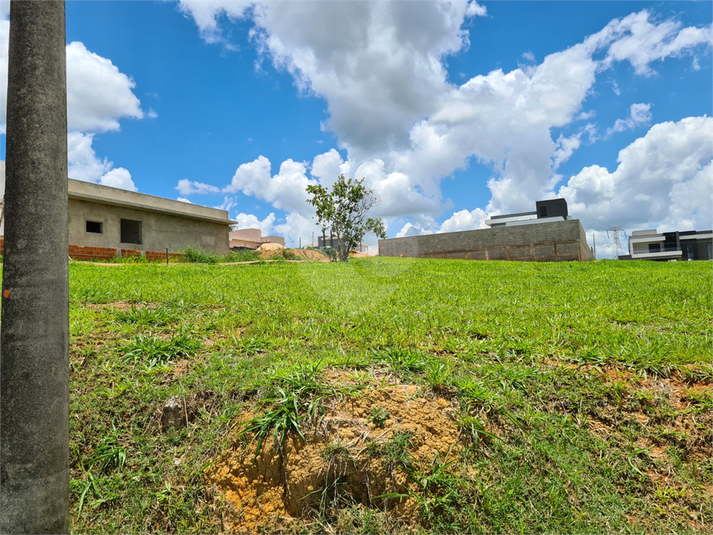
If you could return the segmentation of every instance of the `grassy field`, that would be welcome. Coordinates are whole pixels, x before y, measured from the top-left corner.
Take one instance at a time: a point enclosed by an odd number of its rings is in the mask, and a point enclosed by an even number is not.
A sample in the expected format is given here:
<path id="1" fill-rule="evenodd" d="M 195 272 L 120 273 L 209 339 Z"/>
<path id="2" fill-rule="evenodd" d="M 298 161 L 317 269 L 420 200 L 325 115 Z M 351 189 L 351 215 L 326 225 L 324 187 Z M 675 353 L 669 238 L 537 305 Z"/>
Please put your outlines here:
<path id="1" fill-rule="evenodd" d="M 352 260 L 348 264 L 156 265 L 107 266 L 71 263 L 71 512 L 73 533 L 269 531 L 311 532 L 666 533 L 705 533 L 712 524 L 712 287 L 710 262 L 668 263 L 614 262 L 544 264 L 383 258 Z M 170 429 L 161 415 L 169 399 L 180 405 L 185 425 Z M 321 464 L 301 475 L 297 465 L 310 451 Z M 271 492 L 281 505 L 272 513 L 258 502 Z M 297 487 L 307 489 L 305 496 L 294 497 Z"/>

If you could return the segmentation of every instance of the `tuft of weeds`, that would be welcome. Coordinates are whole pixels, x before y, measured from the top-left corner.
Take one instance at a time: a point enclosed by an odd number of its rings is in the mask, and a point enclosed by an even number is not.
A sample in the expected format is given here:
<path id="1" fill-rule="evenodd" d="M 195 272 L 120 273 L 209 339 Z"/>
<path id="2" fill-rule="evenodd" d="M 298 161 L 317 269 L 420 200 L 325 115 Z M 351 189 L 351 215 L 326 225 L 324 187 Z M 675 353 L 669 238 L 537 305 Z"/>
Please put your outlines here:
<path id="1" fill-rule="evenodd" d="M 200 349 L 201 343 L 197 340 L 192 339 L 187 335 L 182 333 L 173 336 L 167 340 L 162 339 L 156 336 L 139 335 L 123 347 L 124 352 L 123 357 L 125 361 L 131 361 L 141 364 L 148 369 L 168 363 L 178 357 L 186 357 L 192 355 Z"/>
<path id="2" fill-rule="evenodd" d="M 460 530 L 454 529 L 458 524 L 457 519 L 460 515 L 464 498 L 463 491 L 467 485 L 464 480 L 453 473 L 453 466 L 456 460 L 442 461 L 437 453 L 428 469 L 412 475 L 419 487 L 418 492 L 413 494 L 418 501 L 422 520 L 428 525 L 436 527 L 436 532 L 451 532 Z"/>
<path id="3" fill-rule="evenodd" d="M 300 425 L 300 421 L 304 416 L 302 409 L 304 403 L 294 391 L 287 390 L 277 385 L 277 395 L 264 399 L 271 407 L 249 421 L 244 428 L 240 435 L 253 434 L 253 440 L 257 441 L 255 456 L 259 455 L 264 441 L 272 430 L 272 437 L 274 445 L 281 446 L 290 431 L 294 430 L 305 441 Z M 310 403 L 309 408 L 314 406 Z"/>
<path id="4" fill-rule="evenodd" d="M 149 263 L 145 255 L 136 254 L 134 255 L 129 255 L 115 256 L 109 260 L 109 263 L 132 264 L 145 264 Z"/>
<path id="5" fill-rule="evenodd" d="M 486 446 L 492 443 L 492 441 L 502 441 L 502 439 L 496 435 L 485 430 L 485 424 L 483 420 L 476 416 L 471 416 L 466 412 L 457 416 L 456 422 L 464 435 L 473 446 L 475 451 L 479 451 L 482 445 Z"/>
<path id="6" fill-rule="evenodd" d="M 129 310 L 120 310 L 114 313 L 114 318 L 120 323 L 141 326 L 163 326 L 173 324 L 180 317 L 164 307 L 150 308 L 151 307 L 136 308 L 133 304 Z"/>
<path id="7" fill-rule="evenodd" d="M 200 263 L 215 264 L 219 262 L 221 258 L 220 256 L 214 253 L 210 253 L 202 251 L 197 250 L 192 248 L 188 248 L 183 251 L 186 262 L 195 263 Z"/>
<path id="8" fill-rule="evenodd" d="M 282 249 L 279 255 L 282 259 L 287 260 L 294 260 L 299 259 L 294 252 L 287 249 Z"/>
<path id="9" fill-rule="evenodd" d="M 337 393 L 334 388 L 319 382 L 319 375 L 321 368 L 321 362 L 301 362 L 291 372 L 275 375 L 267 380 L 273 384 L 273 394 L 265 397 L 263 401 L 267 408 L 247 422 L 240 435 L 252 435 L 252 439 L 257 441 L 255 456 L 258 455 L 266 438 L 272 433 L 273 446 L 281 447 L 291 430 L 296 432 L 302 440 L 305 440 L 300 421 L 304 419 L 314 420 L 323 414 L 322 399 Z"/>
<path id="10" fill-rule="evenodd" d="M 270 340 L 259 337 L 242 337 L 238 338 L 234 338 L 237 347 L 243 352 L 249 355 L 252 355 L 265 352 L 271 346 Z"/>
<path id="11" fill-rule="evenodd" d="M 425 371 L 425 380 L 433 389 L 439 392 L 448 392 L 450 389 L 454 367 L 451 363 L 440 359 L 433 359 L 428 365 Z"/>
<path id="12" fill-rule="evenodd" d="M 111 435 L 103 439 L 94 452 L 89 461 L 90 467 L 98 467 L 101 474 L 106 474 L 114 470 L 121 470 L 126 463 L 127 458 L 126 453 L 126 449 L 120 445 L 118 434 L 116 427 L 112 424 L 113 431 Z"/>
<path id="13" fill-rule="evenodd" d="M 408 449 L 412 445 L 413 433 L 407 432 L 395 432 L 390 439 L 380 442 L 373 442 L 368 445 L 366 452 L 372 456 L 385 458 L 387 465 L 387 471 L 391 474 L 396 467 L 401 468 L 409 472 L 414 471 L 415 459 Z"/>
<path id="14" fill-rule="evenodd" d="M 419 374 L 424 372 L 427 367 L 427 356 L 417 351 L 398 347 L 392 347 L 375 352 L 374 356 L 375 360 L 389 365 L 392 370 L 398 373 L 415 373 Z"/>
<path id="15" fill-rule="evenodd" d="M 214 253 L 208 253 L 194 249 L 189 248 L 182 252 L 184 253 L 186 262 L 197 264 L 216 264 L 232 262 L 253 262 L 260 259 L 260 251 L 247 250 L 239 251 L 232 251 L 227 254 L 222 256 Z"/>
<path id="16" fill-rule="evenodd" d="M 260 252 L 256 250 L 243 250 L 239 251 L 232 251 L 227 255 L 220 260 L 223 262 L 247 262 L 256 261 L 260 259 Z"/>
<path id="17" fill-rule="evenodd" d="M 260 259 L 260 252 L 255 250 L 230 251 L 227 255 L 222 255 L 201 251 L 192 248 L 188 248 L 183 251 L 185 257 L 185 261 L 191 263 L 211 264 L 226 263 L 249 262 L 253 262 Z"/>
<path id="18" fill-rule="evenodd" d="M 373 407 L 371 416 L 367 419 L 379 428 L 383 428 L 390 415 L 384 408 L 380 407 Z"/>

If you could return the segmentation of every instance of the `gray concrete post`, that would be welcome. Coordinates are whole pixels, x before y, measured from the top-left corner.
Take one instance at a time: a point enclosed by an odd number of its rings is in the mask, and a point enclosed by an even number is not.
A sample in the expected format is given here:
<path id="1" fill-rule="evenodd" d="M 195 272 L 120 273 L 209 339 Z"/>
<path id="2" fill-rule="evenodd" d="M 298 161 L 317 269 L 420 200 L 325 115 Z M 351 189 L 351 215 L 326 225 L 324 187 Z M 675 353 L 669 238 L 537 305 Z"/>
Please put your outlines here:
<path id="1" fill-rule="evenodd" d="M 0 366 L 0 532 L 5 533 L 68 533 L 69 451 L 68 267 L 66 46 L 64 1 L 12 1 L 10 11 L 10 37 L 8 62 L 5 245 L 2 292 L 2 310 Z"/>

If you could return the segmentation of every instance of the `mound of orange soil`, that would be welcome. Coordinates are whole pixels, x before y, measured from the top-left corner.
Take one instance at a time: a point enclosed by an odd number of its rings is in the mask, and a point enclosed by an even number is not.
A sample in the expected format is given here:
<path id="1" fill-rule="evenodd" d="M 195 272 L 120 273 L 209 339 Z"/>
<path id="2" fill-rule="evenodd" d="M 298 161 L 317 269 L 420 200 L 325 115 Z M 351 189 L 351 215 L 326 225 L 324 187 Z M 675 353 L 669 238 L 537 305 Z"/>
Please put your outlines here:
<path id="1" fill-rule="evenodd" d="M 326 382 L 351 392 L 323 401 L 324 415 L 320 419 L 302 423 L 303 440 L 293 431 L 280 447 L 267 439 L 256 457 L 256 443 L 237 444 L 207 471 L 207 480 L 224 492 L 231 509 L 228 530 L 234 533 L 254 533 L 261 528 L 279 531 L 309 511 L 346 500 L 391 511 L 407 522 L 414 521 L 417 513 L 415 500 L 406 496 L 415 484 L 408 476 L 410 471 L 429 467 L 436 454 L 442 462 L 458 454 L 460 432 L 454 420 L 456 408 L 450 401 L 416 385 L 401 384 L 383 370 L 376 379 L 366 380 L 356 372 L 332 371 L 325 376 Z"/>
<path id="2" fill-rule="evenodd" d="M 276 256 L 278 257 L 282 257 L 285 251 L 293 253 L 296 258 L 298 258 L 320 262 L 329 262 L 329 258 L 321 252 L 315 250 L 291 249 L 279 248 L 281 249 L 273 249 L 261 250 L 260 258 L 265 259 L 269 259 Z"/>

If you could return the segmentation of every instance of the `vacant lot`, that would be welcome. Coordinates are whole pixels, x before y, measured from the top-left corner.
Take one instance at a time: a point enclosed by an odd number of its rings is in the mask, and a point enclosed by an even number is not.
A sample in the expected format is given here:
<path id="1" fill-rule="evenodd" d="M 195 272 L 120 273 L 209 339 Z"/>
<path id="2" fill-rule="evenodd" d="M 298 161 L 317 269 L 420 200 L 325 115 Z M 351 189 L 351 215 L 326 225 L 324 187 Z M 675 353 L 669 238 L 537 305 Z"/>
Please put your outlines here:
<path id="1" fill-rule="evenodd" d="M 708 532 L 712 523 L 711 264 L 615 262 L 546 264 L 398 259 L 354 259 L 348 264 L 296 263 L 237 265 L 71 265 L 71 511 L 74 532 L 201 532 L 275 530 L 302 532 Z"/>

